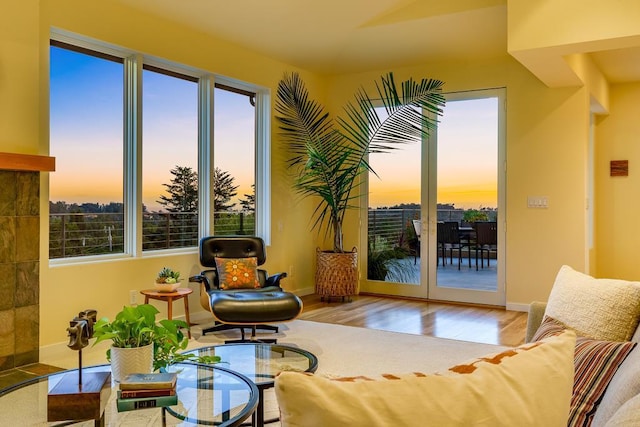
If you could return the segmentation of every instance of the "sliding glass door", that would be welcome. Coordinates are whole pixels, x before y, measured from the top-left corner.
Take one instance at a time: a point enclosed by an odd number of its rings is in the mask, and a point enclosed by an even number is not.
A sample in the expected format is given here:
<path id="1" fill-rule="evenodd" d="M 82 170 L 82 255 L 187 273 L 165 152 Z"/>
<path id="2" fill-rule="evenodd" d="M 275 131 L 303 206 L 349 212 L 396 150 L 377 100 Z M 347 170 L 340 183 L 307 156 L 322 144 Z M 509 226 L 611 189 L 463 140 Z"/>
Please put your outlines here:
<path id="1" fill-rule="evenodd" d="M 375 293 L 496 305 L 504 305 L 504 162 L 504 126 L 504 90 L 484 90 L 447 95 L 447 103 L 437 129 L 422 145 L 408 145 L 392 153 L 372 155 L 370 161 L 377 175 L 370 174 L 368 182 L 367 236 L 367 281 L 362 290 Z"/>

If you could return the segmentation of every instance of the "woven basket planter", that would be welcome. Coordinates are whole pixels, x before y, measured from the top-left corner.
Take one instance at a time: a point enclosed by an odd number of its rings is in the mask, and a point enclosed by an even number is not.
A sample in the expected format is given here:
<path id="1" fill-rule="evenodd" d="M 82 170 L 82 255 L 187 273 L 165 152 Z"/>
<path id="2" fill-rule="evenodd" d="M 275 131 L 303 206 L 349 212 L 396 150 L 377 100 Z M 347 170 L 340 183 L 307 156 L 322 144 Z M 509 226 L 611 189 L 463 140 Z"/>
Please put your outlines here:
<path id="1" fill-rule="evenodd" d="M 322 251 L 317 248 L 317 265 L 315 279 L 315 287 L 316 293 L 322 297 L 341 297 L 357 295 L 358 293 L 357 250 L 354 246 L 352 252 L 339 253 L 330 251 Z"/>

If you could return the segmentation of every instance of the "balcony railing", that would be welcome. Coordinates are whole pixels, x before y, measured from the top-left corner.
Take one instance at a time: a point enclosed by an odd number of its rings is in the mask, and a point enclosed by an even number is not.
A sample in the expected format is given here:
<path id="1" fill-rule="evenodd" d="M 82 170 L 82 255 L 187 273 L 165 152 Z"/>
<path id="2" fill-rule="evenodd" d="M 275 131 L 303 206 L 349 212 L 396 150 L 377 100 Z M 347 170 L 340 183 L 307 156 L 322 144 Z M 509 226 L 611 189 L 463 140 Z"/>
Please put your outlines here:
<path id="1" fill-rule="evenodd" d="M 124 253 L 124 213 L 64 213 L 62 214 L 50 214 L 49 249 L 49 258 L 52 259 L 96 255 Z M 184 213 L 143 213 L 143 251 L 192 247 L 198 246 L 198 222 L 196 213 L 188 212 Z M 214 215 L 214 230 L 217 235 L 255 234 L 255 216 L 253 212 L 219 212 Z"/>
<path id="2" fill-rule="evenodd" d="M 416 239 L 415 233 L 412 220 L 421 218 L 421 213 L 419 209 L 369 209 L 368 214 L 368 233 L 369 239 L 375 250 L 384 250 L 394 248 L 402 248 L 409 249 L 412 239 Z M 461 223 L 465 212 L 463 209 L 437 209 L 437 221 L 455 221 Z M 488 215 L 495 221 L 496 211 L 487 211 Z"/>

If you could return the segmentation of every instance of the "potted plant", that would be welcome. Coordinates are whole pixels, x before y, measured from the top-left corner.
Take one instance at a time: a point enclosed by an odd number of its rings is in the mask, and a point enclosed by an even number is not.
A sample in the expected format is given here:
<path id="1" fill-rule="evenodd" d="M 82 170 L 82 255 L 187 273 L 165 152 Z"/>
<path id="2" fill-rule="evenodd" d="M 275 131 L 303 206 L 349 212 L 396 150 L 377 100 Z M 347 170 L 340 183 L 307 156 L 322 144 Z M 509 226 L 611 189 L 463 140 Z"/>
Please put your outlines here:
<path id="1" fill-rule="evenodd" d="M 359 195 L 354 193 L 364 172 L 374 172 L 368 162 L 369 154 L 387 152 L 406 143 L 421 142 L 435 126 L 437 117 L 445 102 L 441 93 L 442 81 L 430 79 L 407 80 L 397 85 L 392 72 L 382 76 L 376 84 L 375 102 L 363 88 L 357 91 L 352 102 L 347 103 L 344 109 L 344 116 L 337 116 L 335 121 L 321 104 L 310 98 L 305 85 L 297 73 L 285 74 L 278 86 L 276 104 L 276 118 L 279 122 L 280 134 L 289 156 L 287 160 L 288 166 L 294 173 L 294 190 L 303 197 L 316 196 L 318 201 L 314 213 L 313 228 L 325 229 L 325 236 L 332 235 L 334 248 L 329 251 L 317 251 L 316 292 L 322 296 L 357 294 L 357 250 L 345 251 L 343 241 L 343 223 L 346 211 L 358 206 L 353 202 Z M 384 107 L 384 112 L 374 107 Z"/>
<path id="2" fill-rule="evenodd" d="M 158 274 L 155 280 L 155 286 L 158 291 L 163 292 L 172 292 L 176 290 L 180 284 L 180 272 L 179 272 L 165 266 Z"/>
<path id="3" fill-rule="evenodd" d="M 156 322 L 156 315 L 160 312 L 153 305 L 147 304 L 133 306 L 124 306 L 112 322 L 106 317 L 100 319 L 95 323 L 93 335 L 96 339 L 93 345 L 109 339 L 113 342 L 111 346 L 106 352 L 107 360 L 111 362 L 114 380 L 119 381 L 130 373 L 146 373 L 167 368 L 170 364 L 188 360 L 193 360 L 203 363 L 216 363 L 220 358 L 208 356 L 201 357 L 178 353 L 187 348 L 188 340 L 180 329 L 188 327 L 187 323 L 181 320 L 173 320 L 163 319 Z"/>
<path id="4" fill-rule="evenodd" d="M 469 209 L 464 212 L 463 216 L 462 221 L 468 224 L 472 224 L 476 222 L 483 221 L 488 221 L 489 219 L 488 213 L 485 211 L 473 209 Z"/>

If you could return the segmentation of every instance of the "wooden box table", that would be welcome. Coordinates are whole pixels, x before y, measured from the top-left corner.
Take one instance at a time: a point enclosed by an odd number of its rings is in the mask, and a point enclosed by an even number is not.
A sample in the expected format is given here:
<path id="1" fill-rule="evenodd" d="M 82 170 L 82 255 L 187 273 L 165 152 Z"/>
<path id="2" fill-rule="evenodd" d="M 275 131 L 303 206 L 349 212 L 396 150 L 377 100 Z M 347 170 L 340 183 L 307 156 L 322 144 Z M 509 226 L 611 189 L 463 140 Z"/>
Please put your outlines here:
<path id="1" fill-rule="evenodd" d="M 173 301 L 176 300 L 183 299 L 184 302 L 185 316 L 187 324 L 191 326 L 189 315 L 188 296 L 194 291 L 189 288 L 179 288 L 172 292 L 161 292 L 154 289 L 148 289 L 140 291 L 141 294 L 145 296 L 145 305 L 152 299 L 159 300 L 167 302 L 168 306 L 168 319 L 172 320 L 172 313 Z M 189 328 L 188 333 L 188 337 L 191 338 L 191 333 Z"/>

